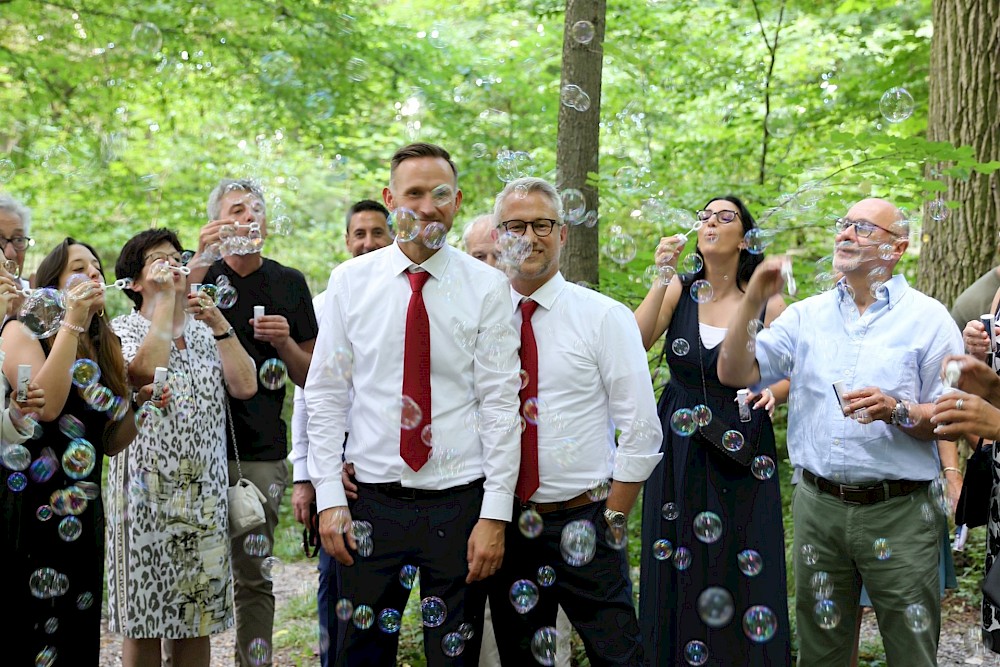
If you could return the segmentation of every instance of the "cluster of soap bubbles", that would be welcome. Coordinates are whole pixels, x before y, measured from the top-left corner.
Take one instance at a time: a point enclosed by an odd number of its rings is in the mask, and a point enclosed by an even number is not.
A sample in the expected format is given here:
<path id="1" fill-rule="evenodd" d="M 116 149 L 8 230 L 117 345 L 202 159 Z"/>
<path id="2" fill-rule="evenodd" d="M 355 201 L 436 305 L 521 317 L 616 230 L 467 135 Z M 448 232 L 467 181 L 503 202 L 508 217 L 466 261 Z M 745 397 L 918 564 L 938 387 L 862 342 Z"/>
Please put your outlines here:
<path id="1" fill-rule="evenodd" d="M 191 283 L 190 288 L 191 292 L 202 296 L 220 309 L 230 309 L 235 305 L 238 299 L 238 292 L 226 275 L 218 275 L 215 283 Z"/>
<path id="2" fill-rule="evenodd" d="M 397 240 L 407 242 L 418 241 L 428 249 L 437 250 L 444 246 L 447 241 L 447 228 L 440 222 L 432 221 L 422 225 L 419 215 L 413 210 L 403 207 L 398 207 L 391 214 L 390 224 L 395 231 Z M 441 184 L 432 191 L 435 206 L 442 207 L 450 205 L 454 200 L 454 191 L 450 185 Z"/>
<path id="3" fill-rule="evenodd" d="M 504 149 L 498 152 L 495 165 L 498 178 L 503 182 L 507 183 L 522 177 L 533 176 L 536 170 L 530 153 L 523 151 L 516 151 Z"/>

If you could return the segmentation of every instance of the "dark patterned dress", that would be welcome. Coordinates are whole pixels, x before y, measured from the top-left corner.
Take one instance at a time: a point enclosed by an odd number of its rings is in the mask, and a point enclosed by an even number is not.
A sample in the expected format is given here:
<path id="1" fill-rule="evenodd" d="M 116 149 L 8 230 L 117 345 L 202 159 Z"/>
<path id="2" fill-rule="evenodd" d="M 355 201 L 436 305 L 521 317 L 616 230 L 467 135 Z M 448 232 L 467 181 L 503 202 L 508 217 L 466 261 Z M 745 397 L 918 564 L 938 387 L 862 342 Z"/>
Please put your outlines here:
<path id="1" fill-rule="evenodd" d="M 663 460 L 644 485 L 639 617 L 649 664 L 659 666 L 696 664 L 781 666 L 790 664 L 790 638 L 782 509 L 775 442 L 771 423 L 763 410 L 754 411 L 754 431 L 759 433 L 757 454 L 770 457 L 776 467 L 771 477 L 762 480 L 720 452 L 690 437 L 680 436 L 671 429 L 671 417 L 679 409 L 707 403 L 715 419 L 740 425 L 735 403 L 736 390 L 721 385 L 715 372 L 720 346 L 709 349 L 700 346 L 698 308 L 685 285 L 666 335 L 667 360 L 672 374 L 658 404 L 664 433 Z M 744 629 L 744 616 L 749 610 L 752 625 L 766 641 L 750 641 Z M 677 353 L 672 342 L 684 338 L 688 349 Z M 689 662 L 689 657 L 699 659 L 706 654 L 705 662 Z M 756 558 L 744 553 L 747 549 L 756 552 Z"/>
<path id="2" fill-rule="evenodd" d="M 109 629 L 133 638 L 190 638 L 212 635 L 228 629 L 234 623 L 226 491 L 228 484 L 225 426 L 225 393 L 220 356 L 208 326 L 189 318 L 184 330 L 186 350 L 172 345 L 168 362 L 171 399 L 162 422 L 149 431 L 141 431 L 130 447 L 110 461 L 108 476 L 108 543 L 107 556 Z M 111 324 L 121 339 L 125 360 L 132 361 L 149 330 L 150 322 L 138 312 L 116 318 Z"/>
<path id="3" fill-rule="evenodd" d="M 103 437 L 108 416 L 89 407 L 76 388 L 71 388 L 59 421 L 40 422 L 40 433 L 21 444 L 26 450 L 13 450 L 4 442 L 0 505 L 2 512 L 6 620 L 4 627 L 5 644 L 2 664 L 12 667 L 26 667 L 42 664 L 98 665 L 100 657 L 101 620 L 104 580 L 105 515 L 101 495 L 102 466 L 104 458 Z M 19 462 L 30 457 L 31 464 L 24 469 Z"/>

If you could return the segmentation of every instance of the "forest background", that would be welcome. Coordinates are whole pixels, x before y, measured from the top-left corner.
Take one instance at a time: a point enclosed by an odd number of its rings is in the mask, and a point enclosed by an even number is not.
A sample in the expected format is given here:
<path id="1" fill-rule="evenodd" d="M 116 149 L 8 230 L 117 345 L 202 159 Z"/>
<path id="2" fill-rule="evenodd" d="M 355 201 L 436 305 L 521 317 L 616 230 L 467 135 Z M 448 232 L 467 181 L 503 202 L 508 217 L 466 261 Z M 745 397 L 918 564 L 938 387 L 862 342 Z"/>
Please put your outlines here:
<path id="1" fill-rule="evenodd" d="M 332 266 L 348 257 L 343 246 L 344 212 L 358 198 L 380 199 L 393 150 L 413 140 L 440 143 L 453 153 L 465 199 L 450 239 L 457 246 L 464 223 L 491 209 L 494 195 L 511 175 L 536 174 L 584 195 L 579 224 L 572 225 L 565 273 L 635 307 L 648 287 L 646 272 L 659 236 L 686 231 L 707 199 L 730 192 L 743 197 L 766 232 L 768 251 L 792 254 L 800 299 L 829 287 L 833 221 L 860 197 L 884 196 L 904 208 L 912 224 L 910 248 L 901 266 L 911 283 L 946 303 L 995 263 L 1000 221 L 1000 85 L 1000 8 L 994 0 L 823 0 L 518 0 L 394 1 L 246 0 L 133 2 L 0 0 L 0 186 L 35 211 L 26 273 L 67 234 L 95 244 L 108 268 L 127 239 L 145 227 L 169 226 L 194 248 L 210 190 L 221 177 L 254 177 L 265 189 L 270 231 L 265 254 L 304 272 L 314 293 L 323 289 Z M 982 561 L 966 563 L 970 602 Z M 124 312 L 128 303 L 118 295 L 109 308 Z M 658 367 L 654 348 L 650 368 L 663 381 Z"/>

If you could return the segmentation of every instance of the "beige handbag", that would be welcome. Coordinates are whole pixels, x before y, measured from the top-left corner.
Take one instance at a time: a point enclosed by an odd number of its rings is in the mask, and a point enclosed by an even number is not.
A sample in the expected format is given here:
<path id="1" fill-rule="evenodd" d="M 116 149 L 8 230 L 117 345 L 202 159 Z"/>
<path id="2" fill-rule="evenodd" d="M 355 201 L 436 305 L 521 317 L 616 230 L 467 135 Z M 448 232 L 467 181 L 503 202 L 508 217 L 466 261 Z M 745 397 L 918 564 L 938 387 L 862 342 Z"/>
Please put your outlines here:
<path id="1" fill-rule="evenodd" d="M 226 415 L 234 450 L 239 478 L 236 483 L 227 489 L 228 501 L 229 529 L 230 537 L 235 538 L 263 525 L 265 521 L 265 517 L 263 504 L 267 500 L 263 493 L 249 480 L 243 477 L 231 414 L 227 396 L 226 401 Z"/>

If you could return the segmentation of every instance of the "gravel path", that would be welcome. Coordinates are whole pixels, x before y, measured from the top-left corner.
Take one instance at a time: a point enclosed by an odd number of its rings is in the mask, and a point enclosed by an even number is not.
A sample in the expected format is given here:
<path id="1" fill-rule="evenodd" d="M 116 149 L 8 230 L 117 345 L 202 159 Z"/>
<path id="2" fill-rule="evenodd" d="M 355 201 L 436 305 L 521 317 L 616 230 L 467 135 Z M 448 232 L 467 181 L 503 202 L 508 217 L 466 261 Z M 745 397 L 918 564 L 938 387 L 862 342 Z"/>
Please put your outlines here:
<path id="1" fill-rule="evenodd" d="M 281 610 L 290 600 L 315 591 L 316 581 L 316 561 L 287 563 L 276 574 L 274 581 L 274 591 L 276 598 L 276 616 L 280 617 Z M 211 667 L 232 667 L 235 638 L 235 629 L 231 629 L 211 637 L 212 655 Z M 121 636 L 108 631 L 106 619 L 102 619 L 102 643 L 99 667 L 121 667 Z M 302 663 L 294 662 L 279 651 L 274 654 L 274 667 L 288 667 Z M 318 653 L 314 663 L 309 663 L 319 665 Z"/>
<path id="2" fill-rule="evenodd" d="M 967 665 L 1000 665 L 1000 657 L 994 654 L 973 656 L 966 646 L 965 635 L 968 629 L 978 627 L 979 617 L 978 610 L 963 608 L 956 603 L 949 604 L 945 603 L 947 607 L 942 627 L 938 655 L 938 667 L 957 667 Z M 283 606 L 293 599 L 312 592 L 316 583 L 315 562 L 301 562 L 287 563 L 275 576 L 275 591 L 279 617 Z M 212 637 L 212 667 L 231 667 L 235 630 L 230 630 Z M 102 627 L 102 652 L 99 667 L 121 667 L 121 636 L 107 632 L 106 622 Z M 878 647 L 872 653 L 881 654 L 878 626 L 873 612 L 865 613 L 862 625 L 862 647 Z M 275 667 L 289 667 L 294 664 L 301 665 L 279 651 L 274 656 Z M 861 667 L 874 663 L 863 659 L 860 661 Z M 310 665 L 319 665 L 318 656 Z"/>

